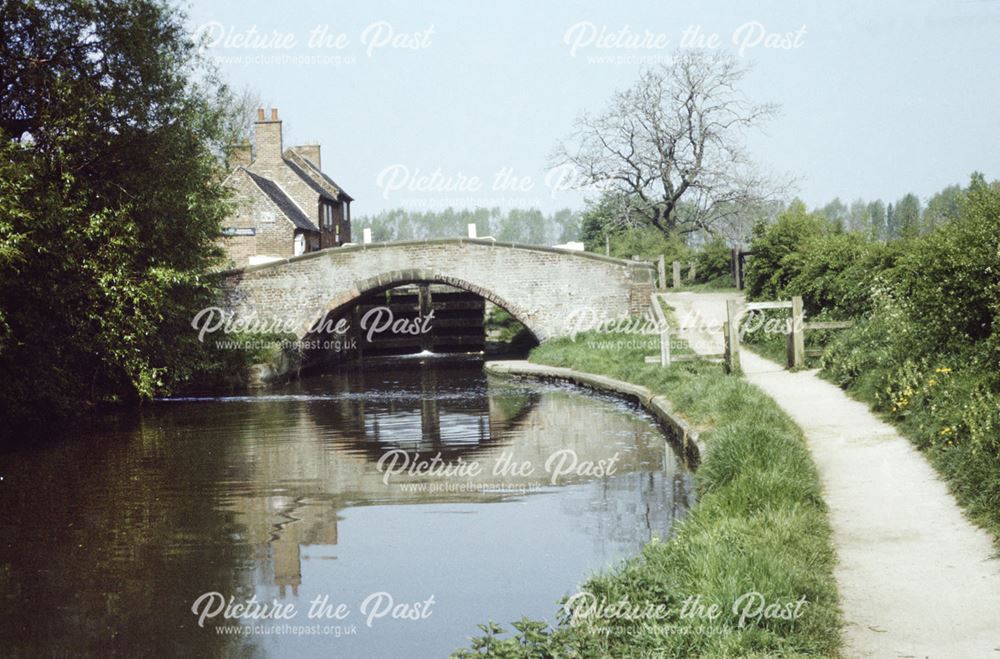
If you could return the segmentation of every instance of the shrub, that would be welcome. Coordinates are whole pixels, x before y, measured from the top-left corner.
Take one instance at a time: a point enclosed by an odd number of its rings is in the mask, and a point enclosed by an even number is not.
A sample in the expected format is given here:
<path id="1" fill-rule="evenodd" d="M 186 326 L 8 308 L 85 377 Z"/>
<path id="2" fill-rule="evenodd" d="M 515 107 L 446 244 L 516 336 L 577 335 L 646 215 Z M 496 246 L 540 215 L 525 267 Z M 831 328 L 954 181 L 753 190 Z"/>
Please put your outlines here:
<path id="1" fill-rule="evenodd" d="M 905 300 L 909 315 L 937 349 L 956 349 L 971 342 L 987 341 L 996 360 L 1000 363 L 1000 333 L 995 323 L 1000 303 L 1000 189 L 986 184 L 980 175 L 974 175 L 966 196 L 960 201 L 958 217 L 939 227 L 927 237 L 912 243 L 911 248 L 901 259 L 895 273 L 895 283 L 901 299 Z"/>
<path id="2" fill-rule="evenodd" d="M 721 238 L 715 238 L 703 246 L 701 250 L 695 255 L 696 271 L 696 280 L 700 283 L 721 284 L 725 286 L 732 286 L 731 265 L 731 247 Z"/>
<path id="3" fill-rule="evenodd" d="M 777 292 L 777 296 L 784 299 L 797 295 L 802 296 L 807 314 L 813 316 L 827 310 L 847 317 L 864 314 L 871 310 L 873 290 L 882 284 L 883 273 L 893 265 L 898 250 L 893 246 L 868 242 L 860 234 L 822 234 L 806 239 L 797 258 L 786 260 L 786 264 L 794 263 L 794 271 L 787 267 L 788 282 L 784 289 Z"/>
<path id="4" fill-rule="evenodd" d="M 829 223 L 819 215 L 808 213 L 802 201 L 795 201 L 770 225 L 759 223 L 755 226 L 750 248 L 753 254 L 748 262 L 745 280 L 747 294 L 750 299 L 775 299 L 784 292 L 791 279 L 801 271 L 803 254 L 808 241 L 823 234 L 828 229 Z"/>

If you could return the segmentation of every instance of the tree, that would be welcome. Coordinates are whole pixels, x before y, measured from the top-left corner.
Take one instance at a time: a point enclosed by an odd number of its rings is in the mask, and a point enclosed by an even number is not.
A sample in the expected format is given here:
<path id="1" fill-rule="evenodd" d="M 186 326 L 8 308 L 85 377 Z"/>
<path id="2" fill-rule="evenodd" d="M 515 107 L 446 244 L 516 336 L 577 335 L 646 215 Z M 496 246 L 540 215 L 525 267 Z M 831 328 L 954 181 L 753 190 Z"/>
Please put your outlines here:
<path id="1" fill-rule="evenodd" d="M 165 391 L 192 372 L 201 357 L 190 323 L 194 312 L 213 301 L 214 290 L 205 276 L 219 256 L 214 246 L 228 208 L 218 157 L 226 137 L 222 126 L 228 92 L 199 60 L 182 15 L 168 4 L 154 0 L 119 2 L 82 2 L 58 0 L 42 3 L 0 2 L 0 20 L 6 36 L 0 43 L 0 143 L 7 167 L 0 169 L 0 371 L 0 419 L 53 419 L 102 402 L 148 397 Z"/>
<path id="2" fill-rule="evenodd" d="M 921 230 L 920 224 L 921 208 L 921 204 L 918 197 L 911 193 L 906 195 L 898 201 L 894 208 L 893 214 L 894 222 L 894 237 L 903 238 L 912 238 L 920 234 Z"/>
<path id="3" fill-rule="evenodd" d="M 868 235 L 871 224 L 870 210 L 869 205 L 864 202 L 860 197 L 851 203 L 848 210 L 847 229 L 848 232 Z"/>
<path id="4" fill-rule="evenodd" d="M 244 87 L 241 91 L 231 93 L 228 102 L 223 104 L 224 112 L 222 118 L 222 134 L 226 145 L 235 144 L 253 144 L 255 139 L 254 123 L 257 118 L 257 110 L 264 106 L 260 96 L 256 91 L 248 87 Z"/>
<path id="5" fill-rule="evenodd" d="M 829 220 L 838 231 L 843 231 L 847 227 L 849 219 L 849 214 L 847 206 L 837 197 L 822 208 L 819 212 Z"/>
<path id="6" fill-rule="evenodd" d="M 758 172 L 742 143 L 745 132 L 762 124 L 776 113 L 775 105 L 749 103 L 738 89 L 747 69 L 738 65 L 733 57 L 721 51 L 705 52 L 691 49 L 678 52 L 671 65 L 647 70 L 632 87 L 615 94 L 607 110 L 600 115 L 581 114 L 570 137 L 558 146 L 552 160 L 555 166 L 572 166 L 580 174 L 579 185 L 633 197 L 638 219 L 666 234 L 711 230 L 720 219 L 778 196 L 781 186 Z"/>
<path id="7" fill-rule="evenodd" d="M 868 203 L 869 227 L 869 237 L 874 240 L 884 240 L 888 237 L 887 226 L 887 210 L 881 199 Z"/>
<path id="8" fill-rule="evenodd" d="M 924 211 L 922 219 L 923 226 L 931 230 L 958 217 L 966 192 L 958 185 L 952 185 L 945 188 L 930 198 Z"/>

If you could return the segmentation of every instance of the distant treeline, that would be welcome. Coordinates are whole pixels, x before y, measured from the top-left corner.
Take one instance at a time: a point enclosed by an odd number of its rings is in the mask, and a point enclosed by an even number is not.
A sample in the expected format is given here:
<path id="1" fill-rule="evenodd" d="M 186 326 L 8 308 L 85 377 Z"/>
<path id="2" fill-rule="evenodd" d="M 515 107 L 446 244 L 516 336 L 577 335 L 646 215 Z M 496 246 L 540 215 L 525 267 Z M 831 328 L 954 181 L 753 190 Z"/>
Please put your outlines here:
<path id="1" fill-rule="evenodd" d="M 951 185 L 931 196 L 925 206 L 917 195 L 910 193 L 893 203 L 884 203 L 881 199 L 869 202 L 859 199 L 847 204 L 837 198 L 815 211 L 833 222 L 839 230 L 861 234 L 873 240 L 886 241 L 914 237 L 928 233 L 937 227 L 956 217 L 964 190 L 958 185 Z"/>
<path id="2" fill-rule="evenodd" d="M 384 211 L 375 215 L 358 217 L 353 220 L 354 240 L 360 243 L 363 228 L 372 228 L 372 239 L 376 242 L 433 238 L 462 237 L 467 235 L 467 226 L 475 223 L 478 237 L 492 236 L 498 240 L 530 244 L 549 245 L 579 240 L 580 232 L 580 214 L 567 208 L 551 214 L 543 214 L 539 209 L 515 209 L 485 208 L 456 210 L 449 208 L 444 210 L 414 211 L 399 209 Z"/>

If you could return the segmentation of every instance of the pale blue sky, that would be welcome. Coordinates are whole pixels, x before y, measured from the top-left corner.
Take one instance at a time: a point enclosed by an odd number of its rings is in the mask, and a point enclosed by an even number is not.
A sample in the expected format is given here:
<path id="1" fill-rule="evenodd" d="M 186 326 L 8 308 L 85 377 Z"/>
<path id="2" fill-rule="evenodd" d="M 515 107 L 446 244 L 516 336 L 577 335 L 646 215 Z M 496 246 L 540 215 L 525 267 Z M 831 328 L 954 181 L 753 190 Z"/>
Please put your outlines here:
<path id="1" fill-rule="evenodd" d="M 545 177 L 549 154 L 582 109 L 600 110 L 614 90 L 631 84 L 650 57 L 667 59 L 691 25 L 718 35 L 723 47 L 738 52 L 732 40 L 738 28 L 799 33 L 797 48 L 775 49 L 749 44 L 742 55 L 755 64 L 744 88 L 753 99 L 779 102 L 782 114 L 749 141 L 752 153 L 766 168 L 798 178 L 798 195 L 811 205 L 822 205 L 834 197 L 894 200 L 911 190 L 924 198 L 950 183 L 964 183 L 973 169 L 1000 179 L 1000 0 L 880 2 L 678 2 L 674 0 L 554 3 L 535 1 L 476 2 L 196 1 L 189 8 L 192 29 L 208 29 L 211 35 L 278 32 L 295 40 L 295 47 L 272 49 L 219 44 L 209 50 L 234 87 L 253 86 L 266 103 L 277 106 L 285 123 L 286 143 L 320 142 L 324 169 L 356 198 L 354 216 L 396 207 L 537 206 L 545 210 L 581 206 L 581 194 L 550 189 Z M 589 29 L 602 29 L 669 41 L 666 48 L 599 48 L 587 44 Z M 421 174 L 439 171 L 460 190 L 427 192 L 395 188 Z M 494 178 L 504 169 L 531 182 L 530 190 L 494 189 Z M 310 33 L 324 25 L 331 40 L 340 35 L 341 47 L 309 47 Z M 379 34 L 419 48 L 369 47 Z M 287 61 L 289 57 L 323 57 L 342 61 Z M 286 60 L 251 64 L 245 59 L 262 57 Z M 575 54 L 565 41 L 581 38 Z"/>

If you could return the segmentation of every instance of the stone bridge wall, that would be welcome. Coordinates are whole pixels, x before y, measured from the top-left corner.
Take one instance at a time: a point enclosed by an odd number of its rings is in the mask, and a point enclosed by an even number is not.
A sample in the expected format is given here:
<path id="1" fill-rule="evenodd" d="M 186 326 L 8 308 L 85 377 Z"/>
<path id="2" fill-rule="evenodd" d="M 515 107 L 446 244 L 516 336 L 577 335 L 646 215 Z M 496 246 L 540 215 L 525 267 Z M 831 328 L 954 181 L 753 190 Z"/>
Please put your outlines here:
<path id="1" fill-rule="evenodd" d="M 575 310 L 586 309 L 605 319 L 646 312 L 655 282 L 655 269 L 651 263 L 613 259 L 596 254 L 464 238 L 346 246 L 223 273 L 227 309 L 242 317 L 254 313 L 258 319 L 288 319 L 300 337 L 327 312 L 347 307 L 363 294 L 411 282 L 438 282 L 471 291 L 508 310 L 541 340 L 571 333 L 567 320 Z"/>

